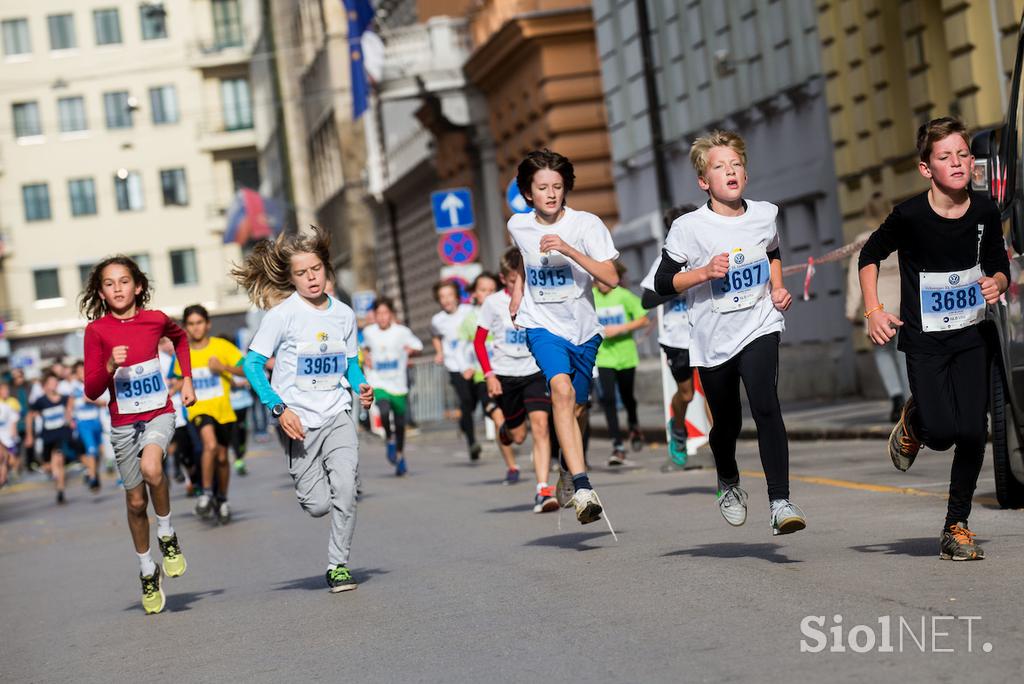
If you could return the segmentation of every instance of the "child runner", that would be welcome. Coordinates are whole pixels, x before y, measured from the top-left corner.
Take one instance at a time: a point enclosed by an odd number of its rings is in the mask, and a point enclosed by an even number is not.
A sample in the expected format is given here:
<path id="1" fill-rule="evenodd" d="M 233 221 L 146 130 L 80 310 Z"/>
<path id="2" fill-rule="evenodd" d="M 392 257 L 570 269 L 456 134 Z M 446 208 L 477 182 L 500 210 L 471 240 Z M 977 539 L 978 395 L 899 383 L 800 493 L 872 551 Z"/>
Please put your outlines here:
<path id="1" fill-rule="evenodd" d="M 358 440 L 350 390 L 341 380 L 358 389 L 361 405 L 370 407 L 375 393 L 359 369 L 356 319 L 353 310 L 324 291 L 332 277 L 328 234 L 316 227 L 311 235 L 284 233 L 273 242 L 259 241 L 242 266 L 232 272 L 257 307 L 269 309 L 252 339 L 245 361 L 246 375 L 261 401 L 278 420 L 299 504 L 314 518 L 332 514 L 326 580 L 332 594 L 357 588 L 347 565 L 356 521 L 356 485 L 358 474 Z M 271 381 L 267 381 L 264 369 L 269 357 L 276 358 Z"/>
<path id="2" fill-rule="evenodd" d="M 701 379 L 714 421 L 709 437 L 719 480 L 718 506 L 726 522 L 737 527 L 745 522 L 747 493 L 740 487 L 735 448 L 743 420 L 738 387 L 742 379 L 757 430 L 760 455 L 767 481 L 772 535 L 787 534 L 806 528 L 806 520 L 800 509 L 789 501 L 789 461 L 788 440 L 777 395 L 779 338 L 785 327 L 783 314 L 793 300 L 783 285 L 779 238 L 776 223 L 778 208 L 772 203 L 742 199 L 747 180 L 745 143 L 739 134 L 715 131 L 694 141 L 689 155 L 698 177 L 698 186 L 710 195 L 706 205 L 675 220 L 666 241 L 661 264 L 655 278 L 656 292 L 664 295 L 686 292 L 693 344 L 690 350 L 691 364 L 700 368 Z"/>
<path id="3" fill-rule="evenodd" d="M 386 297 L 379 297 L 374 306 L 375 322 L 363 329 L 364 362 L 379 410 L 386 436 L 386 453 L 388 461 L 396 467 L 395 473 L 397 477 L 406 474 L 407 467 L 404 455 L 405 432 L 409 390 L 407 370 L 409 357 L 423 351 L 423 344 L 407 327 L 395 321 L 393 300 Z"/>
<path id="4" fill-rule="evenodd" d="M 159 356 L 162 373 L 165 379 L 174 409 L 175 421 L 174 435 L 168 447 L 168 455 L 172 458 L 174 481 L 186 484 L 186 493 L 192 494 L 192 472 L 196 465 L 196 461 L 191 440 L 188 434 L 188 423 L 187 414 L 181 399 L 181 391 L 182 379 L 174 373 L 175 353 L 173 341 L 165 337 L 159 341 Z"/>
<path id="5" fill-rule="evenodd" d="M 42 395 L 31 403 L 27 423 L 29 427 L 26 440 L 26 448 L 32 449 L 35 442 L 36 417 L 41 417 L 42 427 L 39 437 L 42 445 L 41 457 L 44 464 L 48 464 L 56 487 L 56 504 L 65 504 L 65 461 L 74 459 L 75 453 L 72 443 L 73 413 L 73 403 L 68 396 L 60 394 L 58 390 L 59 378 L 51 372 L 47 372 L 42 381 Z"/>
<path id="6" fill-rule="evenodd" d="M 236 415 L 236 419 L 231 437 L 231 448 L 235 456 L 233 466 L 236 473 L 240 476 L 246 476 L 248 472 L 245 460 L 248 436 L 247 424 L 249 409 L 255 404 L 248 382 L 243 378 L 233 378 L 231 382 L 231 389 L 229 397 L 232 408 Z"/>
<path id="7" fill-rule="evenodd" d="M 450 382 L 457 395 L 460 407 L 459 425 L 467 443 L 470 459 L 474 461 L 478 460 L 482 449 L 475 439 L 474 416 L 477 399 L 472 383 L 475 372 L 470 362 L 465 341 L 460 338 L 459 333 L 460 326 L 467 315 L 473 311 L 469 304 L 460 304 L 460 295 L 458 286 L 453 281 L 441 281 L 433 286 L 434 298 L 443 309 L 431 318 L 432 343 L 435 351 L 435 363 L 439 365 L 443 364 L 449 373 Z"/>
<path id="8" fill-rule="evenodd" d="M 583 525 L 600 519 L 603 508 L 586 472 L 581 424 L 590 392 L 594 363 L 601 340 L 602 329 L 593 304 L 592 284 L 595 279 L 613 288 L 619 284 L 614 262 L 618 255 L 607 228 L 598 217 L 587 212 L 573 210 L 566 205 L 566 196 L 572 190 L 575 178 L 572 164 L 565 156 L 546 150 L 530 152 L 517 168 L 517 187 L 533 210 L 528 214 L 514 214 L 507 223 L 510 237 L 523 256 L 522 279 L 516 279 L 510 302 L 510 314 L 516 326 L 526 329 L 528 347 L 548 382 L 551 394 L 555 427 L 565 466 L 572 478 L 575 493 L 572 499 L 578 519 Z"/>
<path id="9" fill-rule="evenodd" d="M 650 321 L 639 297 L 621 285 L 613 288 L 599 281 L 595 285 L 593 294 L 599 322 L 604 328 L 603 332 L 604 338 L 599 348 L 596 359 L 602 401 L 609 433 L 613 443 L 613 450 L 608 462 L 608 466 L 621 466 L 625 461 L 626 453 L 619 425 L 616 395 L 616 388 L 626 409 L 628 421 L 629 437 L 633 451 L 639 451 L 643 445 L 643 437 L 640 431 L 634 387 L 636 368 L 639 363 L 639 355 L 633 333 L 648 326 Z M 615 265 L 620 283 L 626 268 L 616 260 Z"/>
<path id="10" fill-rule="evenodd" d="M 195 386 L 196 403 L 189 408 L 189 416 L 198 433 L 202 447 L 201 466 L 203 491 L 197 499 L 194 511 L 199 518 L 210 519 L 214 514 L 221 525 L 230 522 L 231 510 L 228 501 L 228 489 L 231 469 L 227 451 L 236 419 L 229 397 L 231 386 L 230 376 L 245 377 L 242 365 L 243 356 L 237 347 L 223 338 L 210 336 L 210 321 L 208 311 L 202 305 L 191 305 L 184 310 L 183 319 L 189 339 L 190 359 Z M 175 373 L 180 374 L 180 354 L 175 364 Z"/>
<path id="11" fill-rule="evenodd" d="M 526 343 L 526 330 L 515 328 L 509 313 L 510 291 L 515 289 L 522 265 L 521 255 L 517 248 L 511 246 L 502 257 L 499 268 L 506 287 L 484 299 L 477 316 L 477 330 L 474 341 L 474 348 L 480 365 L 485 375 L 489 395 L 499 403 L 502 421 L 498 428 L 499 440 L 503 445 L 522 444 L 527 436 L 526 423 L 528 418 L 533 438 L 533 463 L 537 481 L 533 513 L 556 511 L 559 506 L 554 489 L 548 482 L 552 450 L 549 435 L 551 401 L 545 378 L 534 360 Z M 493 343 L 488 348 L 488 338 L 493 338 Z"/>
<path id="12" fill-rule="evenodd" d="M 17 473 L 19 463 L 17 456 L 18 439 L 17 424 L 19 417 L 19 412 L 9 401 L 9 387 L 7 383 L 0 381 L 0 488 L 8 481 L 9 472 Z"/>
<path id="13" fill-rule="evenodd" d="M 109 395 L 104 394 L 96 401 L 92 401 L 85 394 L 84 375 L 84 363 L 80 361 L 74 364 L 72 372 L 73 378 L 71 385 L 74 407 L 73 414 L 78 438 L 84 451 L 82 459 L 87 468 L 89 489 L 97 493 L 100 488 L 100 481 L 98 476 L 103 438 L 103 427 L 100 419 L 101 409 L 109 403 Z"/>
<path id="14" fill-rule="evenodd" d="M 160 570 L 151 557 L 149 538 L 148 502 L 151 497 L 157 518 L 157 536 L 163 559 L 163 572 L 172 577 L 181 576 L 186 571 L 186 562 L 171 521 L 168 478 L 164 475 L 163 458 L 174 431 L 174 408 L 168 396 L 158 358 L 158 344 L 161 337 L 170 337 L 183 361 L 182 397 L 186 406 L 194 402 L 186 334 L 163 313 L 145 308 L 150 298 L 149 280 L 132 259 L 120 255 L 105 259 L 93 268 L 80 298 L 80 310 L 91 321 L 85 329 L 85 395 L 94 400 L 108 392 L 112 447 L 125 491 L 129 527 L 140 565 L 143 607 L 146 613 L 160 613 L 165 603 Z"/>
<path id="15" fill-rule="evenodd" d="M 661 468 L 662 473 L 685 469 L 688 460 L 687 447 L 687 431 L 685 419 L 687 408 L 694 395 L 693 370 L 690 364 L 690 327 L 686 296 L 675 294 L 662 297 L 655 292 L 654 279 L 661 262 L 659 255 L 640 285 L 644 288 L 641 303 L 646 308 L 661 307 L 658 341 L 665 354 L 668 367 L 676 384 L 676 390 L 671 401 L 671 415 L 667 427 L 669 456 Z M 669 208 L 663 215 L 666 233 L 671 229 L 672 224 L 678 217 L 698 209 L 692 203 Z"/>
<path id="16" fill-rule="evenodd" d="M 502 410 L 498 401 L 489 394 L 487 382 L 475 348 L 475 342 L 478 331 L 478 317 L 483 302 L 497 291 L 502 286 L 497 275 L 484 271 L 474 279 L 471 289 L 473 300 L 473 311 L 463 319 L 459 329 L 459 336 L 466 344 L 466 348 L 470 356 L 469 364 L 474 368 L 474 375 L 472 379 L 475 398 L 483 408 L 484 414 L 492 420 L 499 431 L 505 420 Z M 505 463 L 506 475 L 503 484 L 510 485 L 518 483 L 520 476 L 520 471 L 516 461 L 516 455 L 511 441 L 499 438 L 498 447 Z M 485 354 L 493 342 L 491 338 L 484 338 Z"/>
<path id="17" fill-rule="evenodd" d="M 984 552 L 975 542 L 968 520 L 986 446 L 991 352 L 977 323 L 985 318 L 985 304 L 995 304 L 1009 284 L 1009 263 L 1003 240 L 999 208 L 986 196 L 968 190 L 974 163 L 966 128 L 958 119 L 942 117 L 922 125 L 918 131 L 919 172 L 930 181 L 930 189 L 898 205 L 864 245 L 859 260 L 860 282 L 864 297 L 869 336 L 878 346 L 888 343 L 899 328 L 898 348 L 906 354 L 911 393 L 887 444 L 893 465 L 902 472 L 910 468 L 922 445 L 941 452 L 954 446 L 946 517 L 940 537 L 940 559 L 983 560 Z M 895 251 L 898 255 L 901 279 L 900 317 L 886 310 L 877 293 L 878 264 Z"/>

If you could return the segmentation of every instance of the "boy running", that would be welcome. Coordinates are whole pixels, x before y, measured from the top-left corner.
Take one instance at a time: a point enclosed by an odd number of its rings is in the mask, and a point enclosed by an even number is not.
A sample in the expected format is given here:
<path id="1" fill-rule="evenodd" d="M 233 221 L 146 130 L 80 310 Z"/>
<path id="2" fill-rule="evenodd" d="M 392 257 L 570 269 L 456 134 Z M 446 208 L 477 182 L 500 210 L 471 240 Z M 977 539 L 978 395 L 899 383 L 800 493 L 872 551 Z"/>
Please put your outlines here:
<path id="1" fill-rule="evenodd" d="M 72 445 L 73 413 L 73 404 L 68 396 L 60 394 L 58 390 L 59 378 L 49 371 L 44 377 L 42 383 L 42 395 L 31 403 L 27 423 L 29 427 L 25 443 L 27 449 L 32 449 L 35 442 L 35 432 L 36 418 L 41 417 L 42 427 L 39 437 L 42 444 L 42 460 L 44 464 L 49 464 L 56 488 L 56 502 L 60 505 L 65 504 L 65 461 L 74 459 L 75 453 Z"/>
<path id="2" fill-rule="evenodd" d="M 100 417 L 102 407 L 108 404 L 108 395 L 103 395 L 96 401 L 91 400 L 85 395 L 84 376 L 84 363 L 80 361 L 74 364 L 72 372 L 71 393 L 74 403 L 73 413 L 77 435 L 84 453 L 82 459 L 87 468 L 89 489 L 95 493 L 101 488 L 98 474 L 103 436 L 103 428 Z"/>
<path id="3" fill-rule="evenodd" d="M 986 446 L 991 354 L 978 323 L 985 318 L 986 304 L 996 304 L 1009 283 L 1009 261 L 1003 242 L 1000 212 L 990 198 L 968 190 L 974 162 L 965 125 L 957 119 L 946 117 L 932 120 L 918 129 L 919 172 L 930 181 L 930 189 L 898 205 L 862 248 L 858 265 L 869 336 L 876 345 L 888 344 L 899 328 L 898 349 L 906 354 L 911 394 L 889 439 L 888 448 L 893 465 L 902 472 L 910 468 L 922 445 L 940 452 L 954 446 L 946 517 L 940 537 L 940 558 L 951 560 L 981 560 L 985 555 L 967 524 Z M 878 264 L 894 251 L 898 253 L 901 285 L 900 316 L 887 311 L 877 295 Z"/>

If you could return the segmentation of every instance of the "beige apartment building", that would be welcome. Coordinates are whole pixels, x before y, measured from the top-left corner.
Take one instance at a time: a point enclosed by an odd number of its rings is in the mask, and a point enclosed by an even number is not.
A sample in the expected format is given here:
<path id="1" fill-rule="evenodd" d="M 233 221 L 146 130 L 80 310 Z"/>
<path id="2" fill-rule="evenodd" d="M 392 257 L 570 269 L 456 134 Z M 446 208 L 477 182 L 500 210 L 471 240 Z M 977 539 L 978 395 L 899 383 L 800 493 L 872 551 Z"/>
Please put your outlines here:
<path id="1" fill-rule="evenodd" d="M 229 264 L 240 257 L 237 245 L 222 245 L 228 208 L 238 187 L 259 187 L 253 109 L 271 104 L 254 102 L 249 85 L 249 66 L 259 33 L 259 0 L 32 0 L 10 0 L 0 5 L 0 233 L 4 250 L 0 267 L 0 312 L 11 347 L 38 345 L 46 356 L 61 353 L 60 339 L 84 325 L 75 303 L 88 269 L 106 255 L 119 252 L 134 256 L 149 275 L 154 289 L 152 305 L 178 317 L 186 305 L 202 302 L 221 323 L 215 332 L 231 332 L 230 321 L 249 307 L 228 277 Z"/>

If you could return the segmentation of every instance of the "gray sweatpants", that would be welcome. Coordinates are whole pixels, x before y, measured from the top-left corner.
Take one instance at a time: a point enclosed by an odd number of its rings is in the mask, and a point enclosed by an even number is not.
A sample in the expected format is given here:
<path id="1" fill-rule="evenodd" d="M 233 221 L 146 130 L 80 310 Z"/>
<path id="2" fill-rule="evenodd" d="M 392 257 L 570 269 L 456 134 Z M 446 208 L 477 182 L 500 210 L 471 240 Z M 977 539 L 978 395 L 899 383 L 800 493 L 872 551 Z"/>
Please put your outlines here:
<path id="1" fill-rule="evenodd" d="M 331 530 L 328 548 L 328 566 L 347 565 L 356 521 L 356 484 L 358 464 L 358 441 L 355 425 L 348 411 L 340 413 L 331 421 L 316 429 L 308 429 L 304 440 L 300 441 L 283 437 L 288 463 L 289 472 L 295 485 L 297 499 L 304 510 L 315 518 L 331 513 Z"/>

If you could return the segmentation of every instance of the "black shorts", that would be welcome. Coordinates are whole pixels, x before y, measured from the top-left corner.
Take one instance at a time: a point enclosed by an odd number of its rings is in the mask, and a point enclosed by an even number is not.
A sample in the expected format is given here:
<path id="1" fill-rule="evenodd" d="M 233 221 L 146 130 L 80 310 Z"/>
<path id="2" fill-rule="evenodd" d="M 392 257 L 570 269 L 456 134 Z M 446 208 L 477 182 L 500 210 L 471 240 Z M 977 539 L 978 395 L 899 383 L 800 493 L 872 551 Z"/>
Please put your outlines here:
<path id="1" fill-rule="evenodd" d="M 42 442 L 43 447 L 42 454 L 42 459 L 44 463 L 49 463 L 55 451 L 60 450 L 66 460 L 72 460 L 76 458 L 78 453 L 73 447 L 72 440 L 66 439 L 60 439 L 48 440 L 44 439 Z"/>
<path id="2" fill-rule="evenodd" d="M 200 415 L 194 417 L 191 422 L 199 433 L 207 425 L 212 425 L 214 428 L 216 440 L 219 445 L 226 447 L 231 444 L 232 424 L 221 424 L 211 416 L 207 415 Z"/>
<path id="3" fill-rule="evenodd" d="M 502 386 L 502 394 L 498 397 L 508 428 L 514 428 L 524 423 L 529 413 L 537 411 L 551 412 L 551 401 L 546 379 L 543 373 L 539 372 L 526 377 L 508 376 L 497 376 Z"/>
<path id="4" fill-rule="evenodd" d="M 679 383 L 692 379 L 693 369 L 690 363 L 689 351 L 686 349 L 679 349 L 660 345 L 666 355 L 668 366 L 675 381 Z"/>

